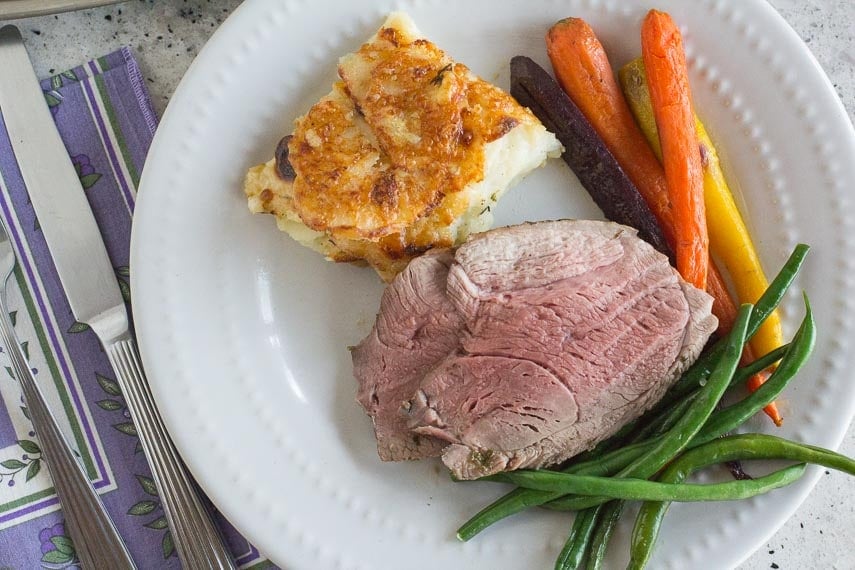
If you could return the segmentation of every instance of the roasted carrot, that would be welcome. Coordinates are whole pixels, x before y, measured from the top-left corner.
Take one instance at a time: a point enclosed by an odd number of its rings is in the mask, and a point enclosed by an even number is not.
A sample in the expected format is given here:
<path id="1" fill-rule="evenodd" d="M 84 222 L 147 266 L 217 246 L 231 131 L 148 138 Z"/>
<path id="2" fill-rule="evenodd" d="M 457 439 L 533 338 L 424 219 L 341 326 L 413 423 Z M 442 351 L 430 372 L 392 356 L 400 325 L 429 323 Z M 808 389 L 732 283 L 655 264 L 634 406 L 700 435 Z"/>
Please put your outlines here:
<path id="1" fill-rule="evenodd" d="M 746 383 L 747 387 L 750 392 L 755 392 L 770 377 L 771 371 L 775 368 L 771 367 L 750 377 Z M 764 407 L 764 412 L 779 428 L 783 423 L 783 419 L 777 406 L 776 402 L 773 401 Z"/>
<path id="2" fill-rule="evenodd" d="M 558 82 L 583 113 L 598 133 L 647 202 L 666 234 L 673 231 L 672 224 L 664 223 L 663 216 L 670 214 L 671 207 L 661 166 L 647 143 L 622 95 L 603 47 L 588 24 L 580 18 L 568 18 L 559 21 L 550 28 L 546 36 L 547 52 Z"/>
<path id="3" fill-rule="evenodd" d="M 755 303 L 768 286 L 768 281 L 764 273 L 755 247 L 722 171 L 716 149 L 703 124 L 696 114 L 695 121 L 703 161 L 705 201 L 711 252 L 723 263 L 731 278 L 740 303 Z M 657 156 L 661 159 L 658 135 L 647 85 L 646 74 L 642 59 L 638 58 L 621 68 L 619 78 L 625 97 L 641 129 Z M 773 311 L 750 341 L 749 345 L 755 355 L 762 356 L 783 344 L 783 333 L 779 313 Z M 754 392 L 768 376 L 768 371 L 750 377 L 747 387 Z M 777 425 L 781 425 L 782 419 L 774 401 L 765 408 L 765 412 Z"/>
<path id="4" fill-rule="evenodd" d="M 549 31 L 546 37 L 547 49 L 556 77 L 565 91 L 582 111 L 644 198 L 661 227 L 665 238 L 671 248 L 675 247 L 674 221 L 663 169 L 640 129 L 615 80 L 605 50 L 588 24 L 579 18 L 569 18 L 557 22 Z M 715 263 L 710 258 L 707 285 L 707 290 L 714 299 L 713 312 L 719 321 L 718 334 L 726 334 L 731 328 L 737 312 L 736 306 Z M 749 350 L 744 355 L 746 361 L 754 361 Z"/>
<path id="5" fill-rule="evenodd" d="M 663 254 L 671 256 L 671 248 L 662 234 L 662 230 L 643 198 L 583 114 L 546 70 L 526 56 L 516 56 L 511 59 L 510 94 L 521 104 L 528 108 L 558 139 L 564 147 L 562 158 L 576 175 L 579 181 L 608 219 L 638 229 L 638 235 Z"/>
<path id="6" fill-rule="evenodd" d="M 705 288 L 708 268 L 709 248 L 703 192 L 703 171 L 695 125 L 687 68 L 680 31 L 668 13 L 650 10 L 642 25 L 642 54 L 648 76 L 648 85 L 661 144 L 666 181 L 674 215 L 676 242 L 675 252 L 678 271 L 689 282 L 700 288 Z"/>
<path id="7" fill-rule="evenodd" d="M 738 306 L 732 297 L 724 280 L 716 265 L 710 260 L 706 291 L 714 298 L 713 309 L 713 314 L 718 318 L 718 326 L 717 331 L 720 336 L 727 334 L 732 328 L 735 321 L 738 310 Z"/>
<path id="8" fill-rule="evenodd" d="M 715 264 L 711 260 L 708 274 L 707 291 L 714 299 L 713 311 L 719 321 L 718 330 L 721 335 L 732 328 L 737 312 L 737 308 L 731 297 L 726 285 Z M 752 392 L 756 391 L 765 381 L 769 375 L 769 370 L 752 375 L 747 382 L 747 388 Z M 775 402 L 771 402 L 763 408 L 767 416 L 778 426 L 782 425 L 783 419 Z M 742 365 L 746 365 L 756 360 L 755 352 L 750 343 L 745 344 L 741 361 Z"/>
<path id="9" fill-rule="evenodd" d="M 565 91 L 581 110 L 644 198 L 662 228 L 663 234 L 672 249 L 676 249 L 676 238 L 673 214 L 664 171 L 639 128 L 614 76 L 606 52 L 588 24 L 580 18 L 566 18 L 552 26 L 546 36 L 547 51 L 557 79 Z M 719 319 L 719 332 L 723 334 L 729 331 L 736 314 L 736 306 L 712 260 L 708 260 L 709 269 L 707 290 L 714 298 L 713 312 Z"/>
<path id="10" fill-rule="evenodd" d="M 755 303 L 768 286 L 768 282 L 752 239 L 725 177 L 719 161 L 718 153 L 703 124 L 696 115 L 695 123 L 702 155 L 705 201 L 711 253 L 721 262 L 733 281 L 734 288 L 740 303 Z M 642 60 L 638 58 L 624 66 L 619 73 L 620 83 L 627 101 L 641 129 L 654 151 L 661 160 L 658 135 L 647 85 L 646 73 Z M 784 344 L 783 335 L 779 314 L 775 310 L 766 320 L 749 342 L 759 357 Z"/>

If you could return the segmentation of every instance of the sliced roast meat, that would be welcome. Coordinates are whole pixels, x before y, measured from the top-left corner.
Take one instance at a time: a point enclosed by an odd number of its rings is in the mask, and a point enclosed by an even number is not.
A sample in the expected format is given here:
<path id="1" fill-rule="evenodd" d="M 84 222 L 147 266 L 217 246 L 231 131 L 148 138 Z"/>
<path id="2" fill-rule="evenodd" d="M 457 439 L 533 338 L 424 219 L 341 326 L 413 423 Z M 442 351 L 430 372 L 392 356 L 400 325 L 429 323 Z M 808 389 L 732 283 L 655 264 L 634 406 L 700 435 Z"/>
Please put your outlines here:
<path id="1" fill-rule="evenodd" d="M 354 373 L 359 383 L 358 400 L 373 421 L 380 458 L 389 461 L 416 459 L 439 455 L 446 443 L 410 430 L 407 417 L 401 411 L 402 405 L 410 399 L 427 372 L 458 347 L 463 320 L 446 295 L 446 287 L 448 268 L 454 258 L 451 252 L 444 250 L 428 253 L 412 261 L 384 292 L 374 329 L 352 352 Z"/>
<path id="2" fill-rule="evenodd" d="M 472 237 L 453 254 L 417 267 L 390 287 L 391 295 L 434 300 L 432 316 L 448 323 L 441 343 L 432 343 L 430 356 L 412 351 L 404 358 L 399 345 L 386 343 L 354 355 L 355 370 L 360 383 L 360 400 L 378 424 L 378 414 L 366 405 L 366 370 L 380 362 L 407 360 L 406 372 L 374 376 L 373 394 L 394 393 L 390 400 L 405 404 L 382 409 L 397 418 L 387 424 L 400 432 L 384 434 L 385 441 L 404 441 L 415 434 L 429 442 L 431 454 L 442 448 L 442 459 L 458 478 L 470 479 L 509 469 L 542 467 L 561 461 L 595 445 L 652 406 L 698 355 L 717 324 L 710 312 L 712 301 L 708 295 L 684 283 L 665 257 L 637 237 L 634 230 L 610 222 L 557 221 L 501 228 Z M 408 304 L 401 300 L 387 301 L 386 296 L 375 329 L 361 346 L 372 347 L 372 338 L 388 336 L 392 326 L 403 339 L 411 336 L 412 325 L 385 311 Z M 391 457 L 378 428 L 378 445 L 382 458 Z"/>
<path id="3" fill-rule="evenodd" d="M 500 450 L 528 450 L 537 453 L 530 444 L 544 436 L 571 428 L 578 420 L 578 407 L 574 395 L 560 379 L 547 369 L 529 360 L 494 356 L 452 356 L 427 375 L 412 401 L 407 406 L 413 431 L 445 440 L 451 444 L 443 455 L 444 462 L 450 452 L 459 447 L 466 450 L 466 466 L 454 473 L 470 479 L 469 473 L 493 472 L 517 468 L 526 460 L 525 451 L 514 458 Z"/>
<path id="4" fill-rule="evenodd" d="M 430 403 L 436 412 L 433 425 L 445 424 L 444 439 L 453 443 L 443 452 L 443 460 L 459 478 L 474 478 L 506 469 L 535 468 L 557 463 L 595 445 L 654 404 L 700 352 L 717 323 L 710 313 L 711 297 L 683 283 L 664 256 L 636 237 L 634 231 L 613 223 L 582 221 L 539 223 L 500 229 L 476 236 L 459 248 L 449 274 L 448 293 L 467 320 L 458 359 L 479 359 L 487 355 L 517 362 L 526 361 L 552 373 L 572 395 L 578 410 L 572 422 L 549 421 L 542 428 L 510 431 L 503 422 L 484 422 L 479 413 L 463 419 L 464 406 L 450 423 L 439 409 L 450 409 L 447 399 L 455 396 L 447 390 L 437 391 L 429 373 L 414 401 Z M 524 411 L 517 419 L 518 425 L 538 426 L 531 416 L 549 418 L 549 413 Z M 542 401 L 542 395 L 531 393 L 532 401 Z M 491 400 L 502 401 L 502 393 L 492 395 Z M 430 433 L 440 437 L 440 429 Z"/>

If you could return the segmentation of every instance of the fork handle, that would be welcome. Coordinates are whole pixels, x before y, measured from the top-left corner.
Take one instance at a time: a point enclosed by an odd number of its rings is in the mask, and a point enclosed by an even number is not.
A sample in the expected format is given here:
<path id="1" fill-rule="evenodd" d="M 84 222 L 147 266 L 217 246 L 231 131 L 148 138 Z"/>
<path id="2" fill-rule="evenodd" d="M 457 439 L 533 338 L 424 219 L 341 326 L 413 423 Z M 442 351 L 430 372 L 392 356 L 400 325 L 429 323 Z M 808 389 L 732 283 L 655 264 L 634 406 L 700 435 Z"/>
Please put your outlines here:
<path id="1" fill-rule="evenodd" d="M 178 556 L 184 567 L 189 570 L 236 570 L 236 566 L 182 461 L 158 413 L 143 370 L 136 345 L 133 339 L 128 336 L 104 345 L 136 427 L 143 450 L 148 460 L 168 524 L 172 532 Z"/>
<path id="2" fill-rule="evenodd" d="M 10 358 L 15 377 L 19 380 L 33 425 L 37 431 L 42 455 L 52 476 L 54 488 L 60 500 L 66 525 L 82 567 L 87 570 L 136 570 L 135 565 L 124 543 L 82 467 L 76 458 L 50 410 L 23 354 L 5 308 L 5 297 L 0 302 L 0 332 Z"/>

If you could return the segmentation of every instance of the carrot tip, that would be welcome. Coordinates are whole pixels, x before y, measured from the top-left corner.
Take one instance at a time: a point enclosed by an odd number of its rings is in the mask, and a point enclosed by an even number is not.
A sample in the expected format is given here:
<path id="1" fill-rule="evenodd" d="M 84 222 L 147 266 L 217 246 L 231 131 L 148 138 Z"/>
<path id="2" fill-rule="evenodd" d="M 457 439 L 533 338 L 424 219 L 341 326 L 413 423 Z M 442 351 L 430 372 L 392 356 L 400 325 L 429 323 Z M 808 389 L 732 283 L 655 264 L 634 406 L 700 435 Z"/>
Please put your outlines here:
<path id="1" fill-rule="evenodd" d="M 783 419 L 777 406 L 775 402 L 772 402 L 765 407 L 764 411 L 777 427 L 781 427 L 783 423 Z"/>

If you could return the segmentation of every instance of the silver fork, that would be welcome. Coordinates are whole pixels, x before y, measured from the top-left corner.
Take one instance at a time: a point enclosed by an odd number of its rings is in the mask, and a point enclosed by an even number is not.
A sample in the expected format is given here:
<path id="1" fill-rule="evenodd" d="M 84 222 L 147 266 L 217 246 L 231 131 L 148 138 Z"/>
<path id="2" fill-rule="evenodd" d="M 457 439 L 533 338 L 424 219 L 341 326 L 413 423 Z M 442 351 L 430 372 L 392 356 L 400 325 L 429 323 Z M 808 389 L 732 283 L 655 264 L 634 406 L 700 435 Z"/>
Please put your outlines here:
<path id="1" fill-rule="evenodd" d="M 21 348 L 9 317 L 6 299 L 6 284 L 15 267 L 16 259 L 4 225 L 0 219 L 0 301 L 0 335 L 10 357 L 14 373 L 21 386 L 32 422 L 39 439 L 42 455 L 48 467 L 65 516 L 65 527 L 69 531 L 78 559 L 84 569 L 122 570 L 136 568 L 125 545 L 96 492 L 56 422 L 32 373 Z"/>

